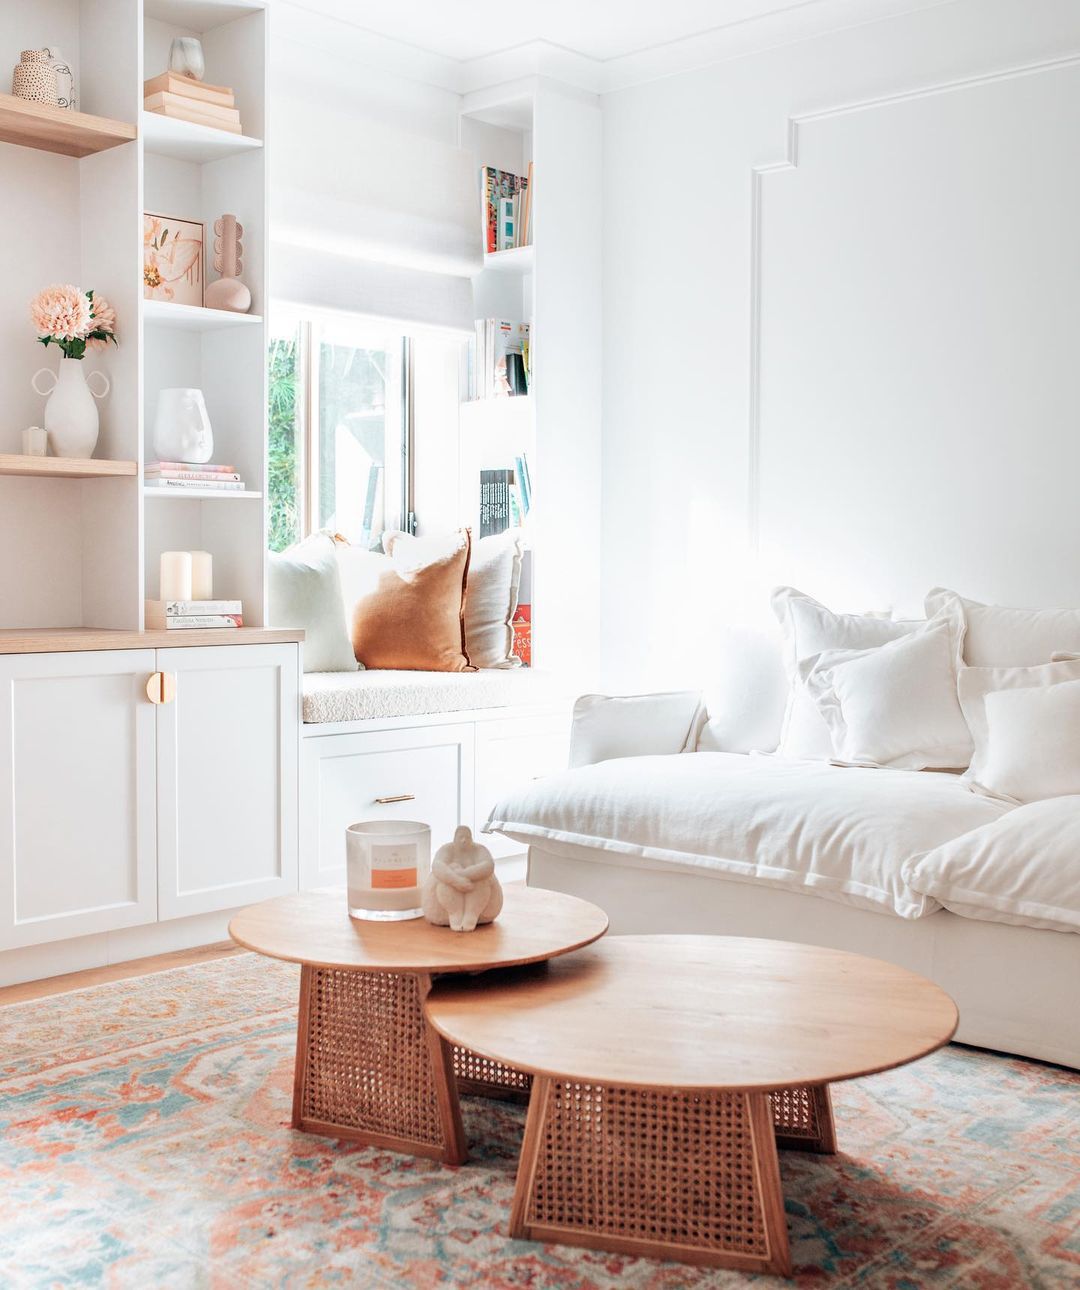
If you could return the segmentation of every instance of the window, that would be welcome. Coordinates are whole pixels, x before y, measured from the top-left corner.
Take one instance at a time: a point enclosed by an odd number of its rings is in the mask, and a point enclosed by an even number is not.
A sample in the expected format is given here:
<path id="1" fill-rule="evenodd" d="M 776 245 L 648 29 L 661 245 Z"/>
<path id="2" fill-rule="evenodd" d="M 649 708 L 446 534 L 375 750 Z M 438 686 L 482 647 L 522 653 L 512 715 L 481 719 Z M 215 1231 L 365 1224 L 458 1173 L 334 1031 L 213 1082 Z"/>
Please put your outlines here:
<path id="1" fill-rule="evenodd" d="M 311 533 L 329 527 L 356 545 L 376 546 L 385 528 L 406 528 L 411 510 L 410 481 L 411 437 L 411 348 L 408 338 L 360 319 L 321 319 L 282 315 L 272 325 L 269 360 L 269 546 L 277 552 Z"/>

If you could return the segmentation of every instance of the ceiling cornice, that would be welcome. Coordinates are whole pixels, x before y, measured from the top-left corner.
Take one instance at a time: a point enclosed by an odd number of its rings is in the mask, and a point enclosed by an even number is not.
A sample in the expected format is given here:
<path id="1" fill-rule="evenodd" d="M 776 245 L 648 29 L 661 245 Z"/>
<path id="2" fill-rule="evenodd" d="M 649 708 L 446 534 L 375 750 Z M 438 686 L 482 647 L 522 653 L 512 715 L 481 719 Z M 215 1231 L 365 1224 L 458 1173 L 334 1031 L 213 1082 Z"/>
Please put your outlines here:
<path id="1" fill-rule="evenodd" d="M 471 59 L 452 58 L 375 32 L 352 21 L 318 11 L 317 0 L 275 0 L 273 29 L 286 38 L 340 54 L 342 39 L 348 35 L 350 57 L 394 74 L 458 94 L 471 93 L 529 76 L 544 76 L 588 92 L 602 94 L 825 35 L 830 32 L 889 19 L 901 14 L 940 7 L 956 0 L 805 0 L 772 14 L 735 22 L 610 59 L 597 59 L 541 38 Z"/>

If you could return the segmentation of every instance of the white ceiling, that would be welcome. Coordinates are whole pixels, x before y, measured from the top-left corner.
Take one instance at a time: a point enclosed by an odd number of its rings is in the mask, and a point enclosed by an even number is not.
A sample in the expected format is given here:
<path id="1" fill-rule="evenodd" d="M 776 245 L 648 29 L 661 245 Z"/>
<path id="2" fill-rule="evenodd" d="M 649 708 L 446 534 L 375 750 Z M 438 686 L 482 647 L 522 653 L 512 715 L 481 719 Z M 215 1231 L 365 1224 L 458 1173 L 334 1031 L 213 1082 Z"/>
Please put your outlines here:
<path id="1" fill-rule="evenodd" d="M 484 88 L 524 74 L 548 74 L 593 91 L 600 92 L 845 27 L 885 18 L 908 10 L 934 7 L 952 0 L 535 0 L 531 3 L 494 0 L 274 0 L 307 24 L 326 20 L 347 25 L 398 71 L 412 62 L 416 76 L 462 92 Z"/>

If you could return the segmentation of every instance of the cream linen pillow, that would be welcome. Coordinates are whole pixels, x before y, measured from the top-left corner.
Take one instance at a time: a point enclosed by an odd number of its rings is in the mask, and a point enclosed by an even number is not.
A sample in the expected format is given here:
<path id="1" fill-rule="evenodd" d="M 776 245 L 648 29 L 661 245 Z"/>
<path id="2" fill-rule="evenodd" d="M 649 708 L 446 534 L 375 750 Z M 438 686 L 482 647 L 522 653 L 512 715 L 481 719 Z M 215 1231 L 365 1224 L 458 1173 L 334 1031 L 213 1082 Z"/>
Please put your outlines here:
<path id="1" fill-rule="evenodd" d="M 358 667 L 346 627 L 341 579 L 332 538 L 320 532 L 282 553 L 270 553 L 268 563 L 268 623 L 273 627 L 304 629 L 303 664 L 305 672 L 329 672 L 356 671 Z"/>
<path id="2" fill-rule="evenodd" d="M 1025 805 L 905 863 L 902 872 L 904 881 L 915 891 L 935 899 L 946 908 L 964 917 L 1074 933 L 1080 932 L 1080 796 L 1069 795 Z"/>
<path id="3" fill-rule="evenodd" d="M 1058 796 L 1080 794 L 1080 679 L 1045 687 L 995 691 L 985 697 L 987 743 L 981 761 L 978 785 L 989 792 L 1025 803 Z"/>
<path id="4" fill-rule="evenodd" d="M 1006 691 L 1041 689 L 1080 679 L 1080 660 L 1050 663 L 1029 667 L 966 667 L 961 669 L 958 678 L 958 696 L 974 745 L 971 763 L 965 778 L 979 786 L 988 787 L 986 780 L 989 773 L 990 735 L 987 712 L 987 697 L 996 693 Z M 1004 736 L 1007 717 L 999 721 L 999 735 Z"/>
<path id="5" fill-rule="evenodd" d="M 831 761 L 833 753 L 830 731 L 799 674 L 799 662 L 833 649 L 863 650 L 902 637 L 924 626 L 924 620 L 899 621 L 866 615 L 834 613 L 808 595 L 790 587 L 780 587 L 773 591 L 770 602 L 784 634 L 784 662 L 790 689 L 777 754 L 787 757 Z"/>
<path id="6" fill-rule="evenodd" d="M 512 668 L 520 666 L 520 662 L 513 654 L 513 619 L 517 609 L 523 554 L 523 545 L 519 530 L 508 531 L 473 542 L 464 607 L 466 650 L 473 665 L 478 668 Z M 414 552 L 427 553 L 427 558 L 437 558 L 457 541 L 457 537 L 417 537 L 398 530 L 383 534 L 383 548 L 391 556 L 400 553 L 411 559 Z"/>
<path id="7" fill-rule="evenodd" d="M 935 588 L 926 595 L 925 606 L 928 618 L 950 607 L 963 614 L 966 625 L 964 660 L 970 667 L 1025 667 L 1045 663 L 1058 651 L 1080 651 L 1080 609 L 1030 609 L 1000 607 L 966 599 L 949 589 Z"/>
<path id="8" fill-rule="evenodd" d="M 843 763 L 911 770 L 964 768 L 969 764 L 973 743 L 955 691 L 963 634 L 962 624 L 946 613 L 914 633 L 866 650 L 830 650 L 800 664 L 800 674 L 830 730 L 834 757 Z"/>

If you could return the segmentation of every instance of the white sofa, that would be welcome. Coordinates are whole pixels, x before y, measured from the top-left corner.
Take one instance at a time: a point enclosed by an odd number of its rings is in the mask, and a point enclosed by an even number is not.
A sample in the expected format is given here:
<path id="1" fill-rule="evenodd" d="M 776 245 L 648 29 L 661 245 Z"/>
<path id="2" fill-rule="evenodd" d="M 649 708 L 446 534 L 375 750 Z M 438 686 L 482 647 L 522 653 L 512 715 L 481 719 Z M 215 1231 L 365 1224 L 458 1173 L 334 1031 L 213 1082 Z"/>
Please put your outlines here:
<path id="1" fill-rule="evenodd" d="M 856 768 L 715 750 L 717 723 L 710 723 L 697 695 L 685 694 L 654 705 L 649 696 L 626 700 L 584 699 L 575 708 L 570 768 L 503 796 L 485 828 L 529 847 L 529 884 L 576 894 L 605 908 L 614 933 L 667 932 L 709 933 L 796 940 L 878 956 L 924 974 L 951 993 L 960 1009 L 959 1041 L 1080 1068 L 1080 935 L 958 916 L 907 885 L 903 863 L 1010 810 L 1006 804 L 971 793 L 958 775 Z"/>

